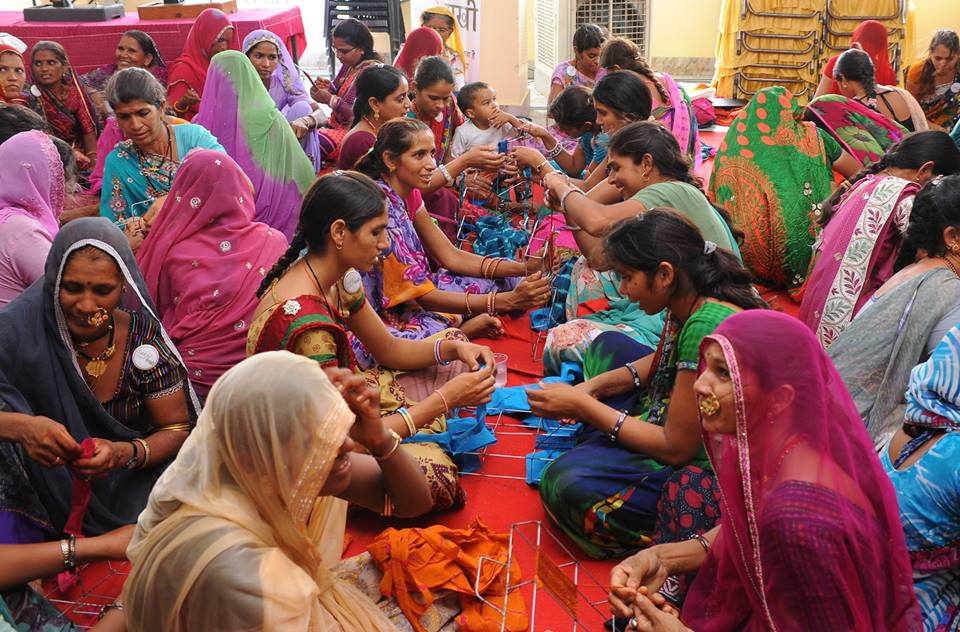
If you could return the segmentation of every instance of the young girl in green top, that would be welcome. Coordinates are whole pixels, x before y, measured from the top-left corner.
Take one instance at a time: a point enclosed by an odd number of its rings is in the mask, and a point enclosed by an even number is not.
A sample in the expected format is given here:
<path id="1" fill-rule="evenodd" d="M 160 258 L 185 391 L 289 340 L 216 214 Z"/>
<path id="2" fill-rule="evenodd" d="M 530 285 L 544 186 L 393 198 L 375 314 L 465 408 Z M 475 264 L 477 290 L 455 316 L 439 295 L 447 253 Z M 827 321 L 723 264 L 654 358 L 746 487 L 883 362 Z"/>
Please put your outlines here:
<path id="1" fill-rule="evenodd" d="M 767 307 L 751 285 L 751 277 L 734 255 L 702 237 L 694 223 L 673 209 L 655 208 L 619 223 L 604 240 L 604 253 L 621 278 L 619 291 L 650 315 L 666 310 L 665 326 L 657 349 L 652 349 L 619 332 L 604 332 L 593 341 L 584 361 L 585 382 L 575 387 L 564 384 L 544 384 L 541 390 L 526 391 L 533 413 L 548 418 L 582 420 L 588 427 L 577 446 L 546 467 L 539 490 L 547 513 L 581 548 L 593 557 L 614 557 L 658 541 L 680 540 L 710 528 L 718 515 L 714 485 L 703 448 L 693 387 L 702 339 L 727 317 L 741 310 Z M 675 505 L 662 515 L 681 516 L 667 524 L 657 525 L 657 509 L 662 490 L 669 492 L 663 502 Z"/>

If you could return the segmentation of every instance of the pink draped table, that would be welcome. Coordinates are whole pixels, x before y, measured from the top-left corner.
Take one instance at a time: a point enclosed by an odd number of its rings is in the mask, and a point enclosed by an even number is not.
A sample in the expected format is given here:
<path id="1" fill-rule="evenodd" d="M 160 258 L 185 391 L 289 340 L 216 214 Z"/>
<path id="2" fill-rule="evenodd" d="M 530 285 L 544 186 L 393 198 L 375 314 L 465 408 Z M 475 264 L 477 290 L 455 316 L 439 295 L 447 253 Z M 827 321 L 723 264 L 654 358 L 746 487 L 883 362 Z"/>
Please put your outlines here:
<path id="1" fill-rule="evenodd" d="M 136 12 L 128 11 L 125 17 L 105 22 L 71 22 L 55 23 L 25 22 L 21 11 L 0 11 L 0 32 L 7 32 L 21 39 L 31 48 L 39 40 L 56 40 L 65 47 L 75 69 L 82 74 L 113 61 L 117 42 L 124 31 L 134 29 L 145 31 L 153 37 L 164 60 L 168 63 L 180 55 L 194 19 L 140 20 Z M 266 29 L 281 37 L 288 45 L 291 51 L 303 52 L 307 43 L 300 8 L 295 6 L 281 9 L 270 8 L 242 10 L 228 16 L 235 25 L 240 42 L 252 30 Z"/>

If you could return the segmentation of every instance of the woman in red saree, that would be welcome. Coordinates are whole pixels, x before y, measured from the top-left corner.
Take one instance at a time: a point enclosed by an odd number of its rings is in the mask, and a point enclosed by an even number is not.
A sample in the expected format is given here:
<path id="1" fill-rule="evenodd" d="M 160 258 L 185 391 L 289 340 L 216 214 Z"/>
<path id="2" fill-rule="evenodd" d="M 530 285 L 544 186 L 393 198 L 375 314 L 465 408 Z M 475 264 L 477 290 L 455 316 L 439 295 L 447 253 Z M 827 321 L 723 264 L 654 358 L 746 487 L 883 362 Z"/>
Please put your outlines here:
<path id="1" fill-rule="evenodd" d="M 700 375 L 694 387 L 698 397 L 704 442 L 722 490 L 721 524 L 701 538 L 650 547 L 613 569 L 611 602 L 618 613 L 636 617 L 641 628 L 652 629 L 651 618 L 663 629 L 714 632 L 739 630 L 905 632 L 920 628 L 920 616 L 895 492 L 876 455 L 871 440 L 832 363 L 810 331 L 792 317 L 765 309 L 735 313 L 704 339 L 700 349 Z M 670 573 L 699 571 L 683 605 L 682 624 L 650 609 L 647 595 L 661 602 L 654 593 Z"/>
<path id="2" fill-rule="evenodd" d="M 198 113 L 208 68 L 212 57 L 217 53 L 226 50 L 239 50 L 239 43 L 235 29 L 226 14 L 218 9 L 206 9 L 199 15 L 191 28 L 181 54 L 169 66 L 167 100 L 179 117 L 189 121 Z"/>

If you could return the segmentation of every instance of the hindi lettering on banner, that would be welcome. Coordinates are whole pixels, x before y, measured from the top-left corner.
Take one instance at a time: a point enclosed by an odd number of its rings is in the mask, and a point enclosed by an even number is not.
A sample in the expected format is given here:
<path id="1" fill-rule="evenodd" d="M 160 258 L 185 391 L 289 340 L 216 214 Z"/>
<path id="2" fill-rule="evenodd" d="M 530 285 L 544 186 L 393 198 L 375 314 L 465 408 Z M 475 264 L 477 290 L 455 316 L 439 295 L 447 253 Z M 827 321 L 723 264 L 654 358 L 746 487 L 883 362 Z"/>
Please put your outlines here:
<path id="1" fill-rule="evenodd" d="M 463 61 L 456 59 L 457 55 L 453 49 L 453 41 L 451 36 L 446 43 L 448 58 L 452 58 L 452 63 L 457 74 L 461 75 L 463 82 L 470 82 L 479 80 L 479 72 L 480 60 L 479 54 L 481 19 L 481 0 L 411 0 L 411 14 L 415 25 L 420 26 L 422 13 L 428 9 L 439 5 L 445 7 L 451 11 L 459 26 L 461 35 L 464 57 Z M 464 64 L 467 68 L 464 74 Z"/>

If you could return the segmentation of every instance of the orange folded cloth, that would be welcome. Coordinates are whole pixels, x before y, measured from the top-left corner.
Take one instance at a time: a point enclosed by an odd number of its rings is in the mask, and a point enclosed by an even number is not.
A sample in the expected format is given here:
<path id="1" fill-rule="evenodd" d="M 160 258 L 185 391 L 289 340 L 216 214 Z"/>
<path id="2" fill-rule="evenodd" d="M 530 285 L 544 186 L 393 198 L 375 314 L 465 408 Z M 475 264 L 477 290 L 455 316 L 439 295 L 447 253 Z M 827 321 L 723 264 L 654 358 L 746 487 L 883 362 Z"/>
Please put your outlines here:
<path id="1" fill-rule="evenodd" d="M 451 590 L 459 593 L 461 613 L 457 618 L 458 627 L 465 632 L 492 632 L 501 630 L 502 616 L 497 610 L 476 597 L 474 587 L 480 570 L 479 591 L 483 598 L 502 609 L 508 576 L 511 586 L 519 584 L 522 576 L 518 563 L 513 559 L 507 574 L 507 564 L 509 535 L 492 533 L 478 517 L 468 529 L 453 529 L 440 525 L 427 528 L 389 529 L 380 534 L 367 549 L 384 574 L 380 590 L 385 597 L 395 598 L 399 606 L 417 632 L 427 632 L 418 621 L 434 601 L 438 591 Z M 527 631 L 529 624 L 526 607 L 520 590 L 511 590 L 506 599 L 506 631 L 517 632 Z M 481 556 L 502 562 L 485 561 L 479 569 Z"/>

